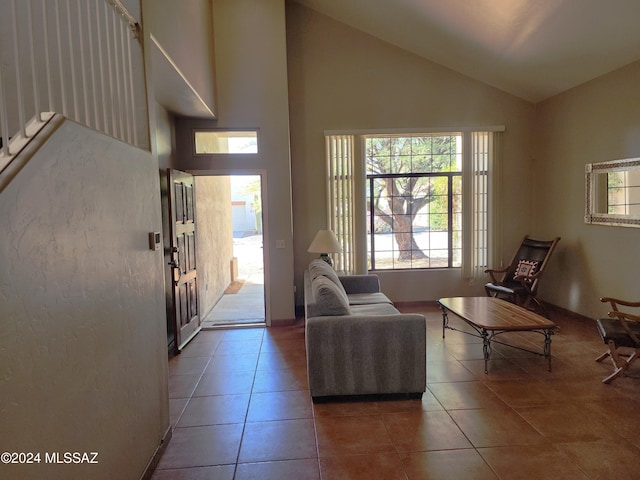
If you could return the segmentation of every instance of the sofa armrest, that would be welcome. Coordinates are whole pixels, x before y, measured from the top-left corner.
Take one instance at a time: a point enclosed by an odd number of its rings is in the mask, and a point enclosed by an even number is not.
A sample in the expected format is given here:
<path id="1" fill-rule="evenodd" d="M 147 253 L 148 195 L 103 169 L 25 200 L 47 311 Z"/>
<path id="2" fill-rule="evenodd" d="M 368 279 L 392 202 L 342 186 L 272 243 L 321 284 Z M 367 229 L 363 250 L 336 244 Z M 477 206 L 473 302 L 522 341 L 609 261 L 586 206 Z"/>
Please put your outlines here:
<path id="1" fill-rule="evenodd" d="M 423 392 L 426 387 L 426 327 L 425 316 L 418 314 L 394 314 L 390 315 L 352 315 L 337 317 L 317 317 L 306 320 L 306 341 L 309 385 L 312 397 L 323 396 L 385 393 L 406 393 Z"/>
<path id="2" fill-rule="evenodd" d="M 380 284 L 378 276 L 374 274 L 364 274 L 360 275 L 340 275 L 339 278 L 347 294 L 366 293 L 373 293 L 380 292 Z"/>

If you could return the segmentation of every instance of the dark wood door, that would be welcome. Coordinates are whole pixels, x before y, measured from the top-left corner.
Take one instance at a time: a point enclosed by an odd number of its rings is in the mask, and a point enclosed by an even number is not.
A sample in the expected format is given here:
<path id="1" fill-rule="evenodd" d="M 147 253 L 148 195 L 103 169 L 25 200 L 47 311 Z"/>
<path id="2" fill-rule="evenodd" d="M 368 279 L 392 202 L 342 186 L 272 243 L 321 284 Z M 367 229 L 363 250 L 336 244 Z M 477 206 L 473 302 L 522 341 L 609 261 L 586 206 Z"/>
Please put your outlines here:
<path id="1" fill-rule="evenodd" d="M 184 172 L 168 169 L 167 173 L 168 181 L 169 222 L 170 254 L 170 274 L 173 285 L 173 310 L 175 326 L 175 344 L 177 350 L 181 350 L 184 346 L 200 329 L 200 323 L 198 295 L 196 255 L 196 234 L 195 193 L 194 177 Z"/>

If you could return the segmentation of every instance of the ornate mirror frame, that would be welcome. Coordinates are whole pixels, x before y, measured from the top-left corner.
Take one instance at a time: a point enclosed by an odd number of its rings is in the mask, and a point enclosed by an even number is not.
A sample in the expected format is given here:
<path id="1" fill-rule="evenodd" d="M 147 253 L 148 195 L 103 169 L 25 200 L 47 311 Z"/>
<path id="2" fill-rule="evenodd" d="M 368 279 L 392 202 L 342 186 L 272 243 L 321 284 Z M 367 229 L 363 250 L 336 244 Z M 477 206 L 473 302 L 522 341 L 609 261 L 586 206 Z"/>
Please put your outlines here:
<path id="1" fill-rule="evenodd" d="M 633 170 L 640 170 L 640 158 L 632 158 L 587 164 L 585 166 L 585 223 L 590 224 L 594 224 L 615 226 L 634 227 L 640 228 L 640 215 L 612 214 L 606 213 L 599 211 L 598 204 L 599 193 L 597 188 L 602 188 L 602 182 L 598 180 L 598 175 Z M 606 182 L 603 187 L 606 191 Z"/>

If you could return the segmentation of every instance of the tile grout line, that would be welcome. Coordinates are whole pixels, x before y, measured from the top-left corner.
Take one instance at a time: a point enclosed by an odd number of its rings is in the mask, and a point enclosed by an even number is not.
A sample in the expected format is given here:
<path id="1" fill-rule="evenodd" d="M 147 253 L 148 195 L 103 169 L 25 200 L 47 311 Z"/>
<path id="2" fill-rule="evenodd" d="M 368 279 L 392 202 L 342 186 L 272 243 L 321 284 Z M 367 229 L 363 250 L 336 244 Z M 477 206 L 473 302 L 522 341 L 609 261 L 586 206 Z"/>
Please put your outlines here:
<path id="1" fill-rule="evenodd" d="M 176 428 L 184 428 L 177 426 L 194 396 L 194 394 L 204 375 L 204 373 L 211 362 L 213 357 L 213 354 L 208 356 L 209 360 L 204 367 L 197 380 L 191 392 L 188 397 L 187 401 L 182 409 L 182 410 L 176 419 L 175 423 L 171 429 L 172 433 Z M 216 343 L 216 349 L 217 349 L 220 342 Z M 196 357 L 188 357 L 191 358 L 198 358 Z"/>
<path id="2" fill-rule="evenodd" d="M 235 480 L 237 474 L 239 463 L 240 455 L 242 448 L 248 419 L 248 415 L 251 404 L 253 397 L 253 391 L 257 374 L 258 369 L 258 365 L 262 352 L 262 348 L 264 344 L 264 338 L 265 330 L 263 330 L 260 343 L 260 347 L 258 351 L 258 356 L 256 360 L 256 364 L 253 370 L 253 376 L 251 388 L 249 394 L 249 399 L 247 403 L 247 407 L 244 418 L 244 421 L 242 425 L 242 431 L 239 444 L 232 478 Z"/>

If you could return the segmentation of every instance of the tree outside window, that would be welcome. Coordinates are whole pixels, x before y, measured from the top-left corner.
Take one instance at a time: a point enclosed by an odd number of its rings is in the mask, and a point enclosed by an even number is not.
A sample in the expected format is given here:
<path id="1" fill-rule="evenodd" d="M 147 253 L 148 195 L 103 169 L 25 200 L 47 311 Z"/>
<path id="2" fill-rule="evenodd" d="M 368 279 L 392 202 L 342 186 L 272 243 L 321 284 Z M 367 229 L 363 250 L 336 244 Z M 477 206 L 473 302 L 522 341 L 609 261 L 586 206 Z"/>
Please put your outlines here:
<path id="1" fill-rule="evenodd" d="M 365 144 L 366 167 L 368 187 L 367 198 L 369 261 L 371 269 L 430 268 L 460 267 L 462 211 L 462 140 L 461 134 L 434 134 L 432 135 L 367 137 Z"/>

